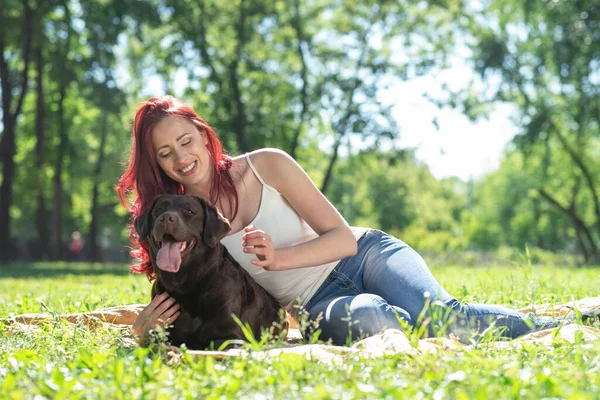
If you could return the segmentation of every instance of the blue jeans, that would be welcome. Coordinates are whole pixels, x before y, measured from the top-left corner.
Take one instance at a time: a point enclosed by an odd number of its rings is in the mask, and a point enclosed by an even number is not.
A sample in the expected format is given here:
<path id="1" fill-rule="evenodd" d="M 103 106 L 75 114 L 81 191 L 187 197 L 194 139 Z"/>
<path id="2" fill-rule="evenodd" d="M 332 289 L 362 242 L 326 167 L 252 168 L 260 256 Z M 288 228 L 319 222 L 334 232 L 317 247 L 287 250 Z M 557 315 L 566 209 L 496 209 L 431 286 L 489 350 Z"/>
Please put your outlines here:
<path id="1" fill-rule="evenodd" d="M 319 338 L 323 340 L 332 339 L 333 344 L 342 345 L 358 338 L 377 334 L 387 328 L 405 329 L 410 326 L 422 330 L 428 336 L 452 333 L 465 340 L 481 336 L 485 331 L 502 337 L 513 338 L 542 328 L 559 326 L 560 321 L 550 318 L 537 317 L 494 305 L 461 303 L 445 291 L 433 276 L 422 257 L 402 241 L 382 231 L 371 229 L 358 242 L 358 250 L 356 255 L 342 259 L 318 290 L 304 307 L 313 322 L 320 318 L 319 327 L 321 331 Z"/>

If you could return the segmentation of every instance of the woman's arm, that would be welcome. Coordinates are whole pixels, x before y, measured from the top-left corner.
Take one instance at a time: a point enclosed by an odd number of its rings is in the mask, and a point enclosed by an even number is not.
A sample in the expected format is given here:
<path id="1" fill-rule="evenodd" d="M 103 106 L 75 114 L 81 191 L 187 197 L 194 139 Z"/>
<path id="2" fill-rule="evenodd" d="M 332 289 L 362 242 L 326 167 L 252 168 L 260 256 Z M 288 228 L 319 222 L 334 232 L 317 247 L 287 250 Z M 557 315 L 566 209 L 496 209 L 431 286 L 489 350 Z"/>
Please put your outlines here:
<path id="1" fill-rule="evenodd" d="M 319 236 L 313 240 L 293 246 L 274 250 L 273 259 L 255 260 L 254 264 L 264 267 L 269 270 L 282 270 L 303 267 L 315 266 L 334 261 L 356 254 L 357 248 L 356 239 L 347 222 L 315 185 L 310 178 L 294 159 L 284 152 L 276 149 L 262 149 L 251 154 L 253 164 L 265 182 L 279 191 L 296 211 Z M 246 233 L 243 238 L 247 246 L 252 246 L 257 238 L 269 242 L 268 232 L 264 233 L 250 229 L 250 233 Z M 262 255 L 261 251 L 256 248 L 249 247 L 247 253 Z"/>

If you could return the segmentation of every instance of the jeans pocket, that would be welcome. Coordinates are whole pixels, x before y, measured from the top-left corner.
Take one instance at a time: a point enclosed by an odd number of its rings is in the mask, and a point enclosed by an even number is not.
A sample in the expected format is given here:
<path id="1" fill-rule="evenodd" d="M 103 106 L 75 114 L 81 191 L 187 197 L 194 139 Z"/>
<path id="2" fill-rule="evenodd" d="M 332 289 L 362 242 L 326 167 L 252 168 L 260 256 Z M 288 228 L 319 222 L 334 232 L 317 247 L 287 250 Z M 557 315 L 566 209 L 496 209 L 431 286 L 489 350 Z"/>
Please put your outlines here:
<path id="1" fill-rule="evenodd" d="M 329 283 L 333 283 L 337 287 L 341 289 L 348 290 L 352 290 L 358 292 L 358 290 L 354 282 L 346 275 L 338 270 L 333 269 L 325 281 Z"/>

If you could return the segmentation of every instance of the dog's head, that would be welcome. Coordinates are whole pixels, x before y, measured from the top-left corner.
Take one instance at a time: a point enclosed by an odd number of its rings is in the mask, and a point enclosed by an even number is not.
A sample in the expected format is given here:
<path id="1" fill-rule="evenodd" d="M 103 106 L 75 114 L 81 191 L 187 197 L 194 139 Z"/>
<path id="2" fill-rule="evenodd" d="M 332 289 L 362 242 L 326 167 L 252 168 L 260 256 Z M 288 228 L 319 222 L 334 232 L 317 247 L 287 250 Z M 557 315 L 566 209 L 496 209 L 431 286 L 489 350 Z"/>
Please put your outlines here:
<path id="1" fill-rule="evenodd" d="M 178 273 L 182 267 L 186 265 L 188 260 L 201 261 L 204 253 L 215 248 L 230 229 L 230 223 L 216 209 L 200 197 L 189 195 L 161 195 L 156 197 L 150 209 L 135 219 L 134 225 L 141 241 L 148 238 L 150 246 L 150 253 L 154 267 L 159 269 L 159 276 L 161 271 L 174 274 Z"/>

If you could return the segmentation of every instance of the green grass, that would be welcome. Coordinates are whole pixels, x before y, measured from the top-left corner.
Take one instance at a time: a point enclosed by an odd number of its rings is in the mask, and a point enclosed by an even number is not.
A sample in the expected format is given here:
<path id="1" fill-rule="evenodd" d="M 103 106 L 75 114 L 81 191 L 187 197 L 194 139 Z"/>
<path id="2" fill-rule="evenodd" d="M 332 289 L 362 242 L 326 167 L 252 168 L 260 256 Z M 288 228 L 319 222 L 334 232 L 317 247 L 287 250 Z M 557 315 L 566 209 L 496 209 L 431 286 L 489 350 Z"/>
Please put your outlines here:
<path id="1" fill-rule="evenodd" d="M 571 344 L 557 341 L 552 347 L 530 346 L 520 349 L 497 350 L 486 346 L 468 351 L 450 351 L 419 356 L 398 355 L 370 360 L 355 354 L 348 357 L 341 366 L 307 361 L 303 356 L 287 354 L 269 360 L 243 359 L 216 361 L 212 357 L 169 367 L 164 354 L 132 345 L 127 331 L 116 326 L 92 329 L 55 320 L 38 331 L 7 334 L 5 323 L 0 322 L 0 398 L 33 398 L 37 395 L 49 398 L 292 398 L 445 398 L 458 399 L 549 398 L 600 399 L 600 342 Z M 15 264 L 0 267 L 0 319 L 16 314 L 46 312 L 56 313 L 79 312 L 100 308 L 148 301 L 150 286 L 145 277 L 131 274 L 125 265 L 54 264 Z M 434 267 L 433 273 L 446 289 L 461 300 L 503 304 L 516 308 L 534 303 L 561 302 L 600 294 L 600 268 L 512 267 L 490 268 Z"/>

